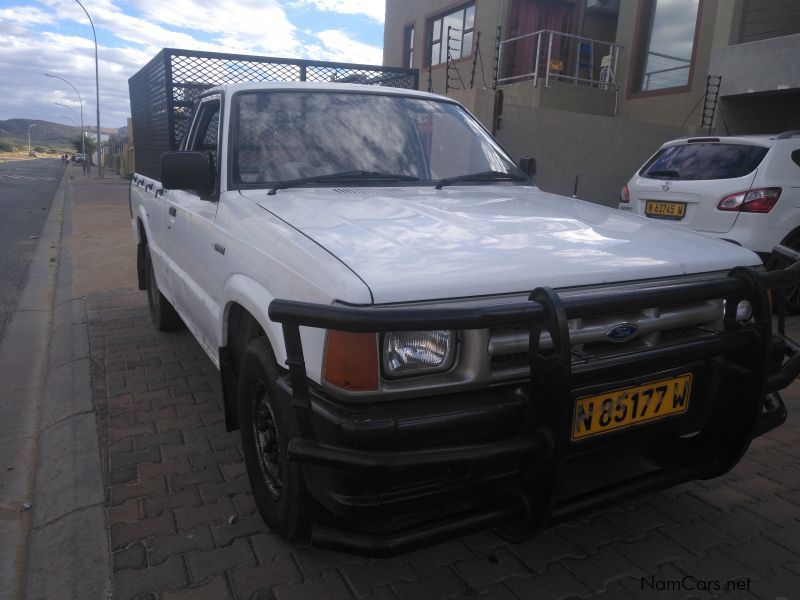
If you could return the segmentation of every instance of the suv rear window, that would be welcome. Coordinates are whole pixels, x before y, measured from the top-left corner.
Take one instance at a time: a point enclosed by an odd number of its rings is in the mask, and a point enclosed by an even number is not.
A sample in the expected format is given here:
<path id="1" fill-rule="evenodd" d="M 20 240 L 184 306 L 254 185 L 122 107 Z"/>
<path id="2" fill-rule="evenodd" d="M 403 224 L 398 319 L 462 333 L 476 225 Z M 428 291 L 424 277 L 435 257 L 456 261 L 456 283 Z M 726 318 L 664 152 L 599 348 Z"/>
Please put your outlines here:
<path id="1" fill-rule="evenodd" d="M 661 149 L 638 173 L 644 177 L 658 179 L 681 180 L 707 180 L 739 178 L 755 170 L 768 152 L 769 148 L 759 146 L 724 143 L 693 143 Z"/>

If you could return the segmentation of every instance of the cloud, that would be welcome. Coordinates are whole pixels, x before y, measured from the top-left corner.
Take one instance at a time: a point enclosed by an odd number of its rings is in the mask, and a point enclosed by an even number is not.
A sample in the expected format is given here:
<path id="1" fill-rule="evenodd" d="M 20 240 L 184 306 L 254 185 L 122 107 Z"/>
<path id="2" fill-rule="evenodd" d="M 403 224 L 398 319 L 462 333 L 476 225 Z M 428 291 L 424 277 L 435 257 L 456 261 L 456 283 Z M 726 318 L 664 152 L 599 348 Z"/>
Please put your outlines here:
<path id="1" fill-rule="evenodd" d="M 328 24 L 313 30 L 314 21 L 325 23 L 325 13 L 302 14 L 303 30 L 292 22 L 297 15 L 295 5 L 304 4 L 306 9 L 333 10 L 348 14 L 369 16 L 374 28 L 383 14 L 383 2 L 348 0 L 220 0 L 210 4 L 199 0 L 92 0 L 86 7 L 94 22 L 98 38 L 101 120 L 104 127 L 123 127 L 130 111 L 127 80 L 164 47 L 222 52 L 381 64 L 382 49 L 359 41 L 357 32 L 365 28 L 365 21 L 357 19 L 347 31 L 334 29 Z M 66 83 L 44 77 L 45 72 L 63 77 L 78 89 L 83 99 L 84 123 L 89 126 L 95 122 L 95 65 L 94 44 L 86 15 L 74 2 L 61 0 L 35 0 L 21 6 L 22 0 L 0 0 L 0 87 L 3 91 L 3 100 L 0 104 L 0 120 L 18 117 L 64 122 L 67 110 L 53 104 L 57 102 L 80 109 L 74 92 Z"/>
<path id="2" fill-rule="evenodd" d="M 290 4 L 296 7 L 311 7 L 317 10 L 332 12 L 343 14 L 364 15 L 380 23 L 384 23 L 385 13 L 385 1 L 379 0 L 296 0 Z"/>

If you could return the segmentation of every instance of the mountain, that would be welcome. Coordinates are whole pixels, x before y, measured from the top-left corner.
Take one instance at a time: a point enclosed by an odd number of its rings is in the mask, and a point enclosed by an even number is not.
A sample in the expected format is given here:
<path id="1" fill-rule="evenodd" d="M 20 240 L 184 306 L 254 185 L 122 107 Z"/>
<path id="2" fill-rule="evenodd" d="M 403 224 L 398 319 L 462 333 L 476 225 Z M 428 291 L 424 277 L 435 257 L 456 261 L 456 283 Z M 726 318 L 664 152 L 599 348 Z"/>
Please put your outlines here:
<path id="1" fill-rule="evenodd" d="M 71 148 L 73 139 L 79 137 L 80 133 L 79 127 L 39 120 L 23 119 L 0 120 L 0 142 L 9 142 L 27 149 L 28 139 L 28 129 L 31 124 L 36 123 L 36 127 L 31 129 L 31 147 L 39 146 L 59 148 Z M 101 128 L 101 134 L 117 134 L 117 128 Z M 92 128 L 91 124 L 85 123 L 88 134 L 93 137 L 96 135 L 96 128 Z"/>

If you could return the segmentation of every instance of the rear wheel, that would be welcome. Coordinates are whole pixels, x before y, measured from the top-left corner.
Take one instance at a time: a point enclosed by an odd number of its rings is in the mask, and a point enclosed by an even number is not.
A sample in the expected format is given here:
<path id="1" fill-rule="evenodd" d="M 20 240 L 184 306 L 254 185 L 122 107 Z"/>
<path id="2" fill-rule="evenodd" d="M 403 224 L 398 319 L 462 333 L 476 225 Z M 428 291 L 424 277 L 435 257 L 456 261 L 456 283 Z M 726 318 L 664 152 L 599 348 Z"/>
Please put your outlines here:
<path id="1" fill-rule="evenodd" d="M 177 329 L 181 324 L 180 318 L 174 308 L 159 290 L 155 274 L 149 249 L 145 249 L 145 266 L 147 295 L 149 308 L 152 321 L 155 327 L 159 331 L 169 331 Z"/>
<path id="2" fill-rule="evenodd" d="M 277 390 L 278 371 L 273 353 L 265 337 L 259 337 L 249 343 L 244 352 L 240 366 L 238 388 L 238 412 L 243 452 L 251 487 L 258 510 L 268 526 L 287 540 L 304 540 L 308 538 L 313 521 L 312 516 L 313 502 L 307 490 L 299 465 L 287 458 L 287 441 L 297 435 L 297 425 L 291 406 L 280 400 Z"/>

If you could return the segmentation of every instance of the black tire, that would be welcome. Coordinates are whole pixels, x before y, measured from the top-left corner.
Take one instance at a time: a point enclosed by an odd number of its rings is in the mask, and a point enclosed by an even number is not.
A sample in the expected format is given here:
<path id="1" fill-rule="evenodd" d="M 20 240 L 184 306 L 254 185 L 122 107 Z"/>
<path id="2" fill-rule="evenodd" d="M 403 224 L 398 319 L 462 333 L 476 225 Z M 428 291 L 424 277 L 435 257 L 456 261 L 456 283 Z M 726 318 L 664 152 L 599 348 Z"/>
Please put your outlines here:
<path id="1" fill-rule="evenodd" d="M 260 337 L 250 342 L 244 352 L 240 366 L 237 396 L 239 421 L 244 458 L 251 487 L 259 513 L 269 528 L 287 540 L 302 541 L 308 539 L 313 521 L 313 501 L 308 492 L 298 463 L 288 460 L 287 445 L 290 438 L 297 436 L 297 426 L 292 407 L 285 402 L 280 402 L 276 384 L 278 371 L 274 355 L 266 338 Z"/>
<path id="2" fill-rule="evenodd" d="M 150 254 L 149 249 L 145 249 L 145 267 L 147 295 L 149 308 L 152 321 L 156 329 L 163 332 L 175 330 L 181 326 L 182 321 L 172 305 L 163 295 L 158 288 Z"/>

